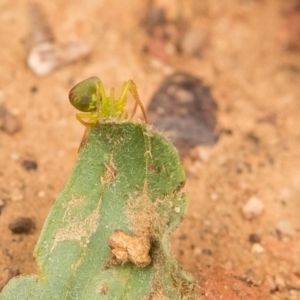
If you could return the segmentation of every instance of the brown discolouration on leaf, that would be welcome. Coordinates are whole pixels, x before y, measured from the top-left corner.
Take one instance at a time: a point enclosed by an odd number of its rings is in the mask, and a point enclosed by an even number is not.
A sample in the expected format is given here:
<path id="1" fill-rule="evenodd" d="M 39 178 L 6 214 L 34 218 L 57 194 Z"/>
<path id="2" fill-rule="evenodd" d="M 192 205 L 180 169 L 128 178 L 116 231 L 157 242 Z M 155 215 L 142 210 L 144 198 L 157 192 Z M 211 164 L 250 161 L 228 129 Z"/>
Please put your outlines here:
<path id="1" fill-rule="evenodd" d="M 69 209 L 66 209 L 66 212 L 64 216 L 64 221 L 66 222 L 65 226 L 60 229 L 56 232 L 51 250 L 51 253 L 59 242 L 70 240 L 75 240 L 80 242 L 81 246 L 85 246 L 89 241 L 92 234 L 96 231 L 100 216 L 99 211 L 99 206 L 101 202 L 99 200 L 99 205 L 91 212 L 89 216 L 79 222 L 78 219 L 74 219 L 70 217 L 68 213 Z M 77 204 L 77 205 L 83 201 L 83 197 L 72 200 L 73 204 Z M 70 204 L 69 207 L 70 209 Z"/>
<path id="2" fill-rule="evenodd" d="M 153 299 L 164 300 L 170 299 L 166 294 L 162 284 L 164 276 L 164 272 L 163 267 L 165 258 L 160 249 L 155 249 L 152 254 L 154 269 L 155 267 L 155 275 L 152 287 L 152 290 L 149 299 Z M 171 268 L 170 271 L 172 278 L 174 287 L 181 291 L 185 295 L 193 295 L 195 288 L 194 282 L 190 281 L 186 281 L 186 279 L 181 273 L 182 270 L 179 268 Z"/>
<path id="3" fill-rule="evenodd" d="M 158 173 L 159 172 L 159 168 L 155 165 L 150 165 L 148 168 L 149 172 L 156 173 Z"/>
<path id="4" fill-rule="evenodd" d="M 65 204 L 68 204 L 63 206 L 67 209 L 70 209 L 72 206 L 77 205 L 83 202 L 84 201 L 84 197 L 82 196 L 77 198 L 73 198 Z"/>
<path id="5" fill-rule="evenodd" d="M 169 300 L 169 298 L 165 295 L 161 292 L 163 291 L 158 291 L 156 292 L 154 293 L 156 294 L 151 293 L 151 294 L 146 296 L 141 299 L 142 300 Z"/>
<path id="6" fill-rule="evenodd" d="M 150 201 L 146 192 L 145 189 L 142 193 L 138 193 L 131 197 L 127 202 L 127 206 L 126 213 L 132 229 L 137 235 L 142 235 L 146 234 L 154 238 L 155 233 L 153 231 L 154 228 L 161 228 L 163 223 L 164 225 L 166 221 L 165 217 L 160 216 L 157 210 L 157 206 L 162 199 L 157 199 L 157 201 L 153 203 Z"/>
<path id="7" fill-rule="evenodd" d="M 100 293 L 102 295 L 107 295 L 108 291 L 108 286 L 106 284 L 102 284 L 98 289 L 98 293 Z"/>
<path id="8" fill-rule="evenodd" d="M 79 205 L 84 202 L 84 196 L 80 196 L 82 197 L 73 198 L 67 202 L 63 204 L 63 208 L 65 209 L 63 220 L 66 221 L 68 218 L 70 214 L 70 210 L 75 206 Z"/>
<path id="9" fill-rule="evenodd" d="M 109 163 L 105 165 L 106 170 L 104 176 L 100 178 L 101 184 L 104 185 L 105 185 L 115 180 L 116 176 L 116 171 L 117 173 L 116 167 L 113 161 L 113 157 L 111 156 Z"/>
<path id="10" fill-rule="evenodd" d="M 108 244 L 111 249 L 111 255 L 110 263 L 116 265 L 122 265 L 127 262 L 131 262 L 139 267 L 145 267 L 151 263 L 151 258 L 149 255 L 150 247 L 151 245 L 149 236 L 141 236 L 131 235 L 124 232 L 120 230 L 115 230 L 109 239 Z"/>
<path id="11" fill-rule="evenodd" d="M 152 288 L 149 299 L 166 300 L 169 298 L 164 294 L 162 286 L 162 281 L 163 277 L 162 270 L 162 263 L 164 258 L 160 251 L 159 252 L 156 248 L 152 253 L 153 261 L 153 265 L 155 269 L 155 277 L 152 286 Z"/>
<path id="12" fill-rule="evenodd" d="M 163 274 L 165 258 L 161 251 L 159 240 L 161 239 L 163 234 L 168 226 L 169 219 L 169 215 L 161 213 L 161 208 L 167 206 L 173 207 L 174 203 L 170 201 L 170 197 L 157 198 L 153 203 L 148 196 L 147 185 L 146 183 L 142 191 L 132 196 L 127 202 L 127 208 L 126 213 L 132 229 L 136 234 L 147 234 L 151 239 L 153 245 L 151 253 L 151 256 L 155 270 L 155 277 L 153 283 L 151 292 L 147 299 L 165 300 L 170 298 L 165 293 L 162 284 L 164 274 Z M 185 294 L 193 293 L 193 286 L 186 286 L 186 279 L 181 274 L 181 269 L 175 269 L 171 271 L 175 286 Z M 179 189 L 184 185 L 181 182 Z"/>

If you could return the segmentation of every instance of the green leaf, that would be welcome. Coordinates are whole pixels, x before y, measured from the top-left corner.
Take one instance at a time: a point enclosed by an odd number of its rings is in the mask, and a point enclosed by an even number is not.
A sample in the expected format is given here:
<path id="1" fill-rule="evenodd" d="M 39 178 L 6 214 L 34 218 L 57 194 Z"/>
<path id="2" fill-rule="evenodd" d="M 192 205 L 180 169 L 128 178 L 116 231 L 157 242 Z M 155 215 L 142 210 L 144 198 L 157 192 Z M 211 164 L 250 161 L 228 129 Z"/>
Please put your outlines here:
<path id="1" fill-rule="evenodd" d="M 186 178 L 177 151 L 167 139 L 148 126 L 129 122 L 106 122 L 91 129 L 80 151 L 78 160 L 65 187 L 56 200 L 47 218 L 34 252 L 38 267 L 38 276 L 21 276 L 12 279 L 0 294 L 0 300 L 68 299 L 72 300 L 121 299 L 131 300 L 138 299 L 197 299 L 193 294 L 194 278 L 182 269 L 171 255 L 169 245 L 169 235 L 178 225 L 187 209 L 187 197 L 181 190 Z"/>

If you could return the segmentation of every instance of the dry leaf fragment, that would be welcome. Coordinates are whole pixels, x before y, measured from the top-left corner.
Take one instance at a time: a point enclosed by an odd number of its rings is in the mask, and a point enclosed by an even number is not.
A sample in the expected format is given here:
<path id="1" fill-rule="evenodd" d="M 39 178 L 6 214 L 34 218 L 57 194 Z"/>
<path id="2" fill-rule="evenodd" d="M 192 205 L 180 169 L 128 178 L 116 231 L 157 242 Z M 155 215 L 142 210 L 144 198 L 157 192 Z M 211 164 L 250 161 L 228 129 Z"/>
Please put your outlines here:
<path id="1" fill-rule="evenodd" d="M 141 236 L 131 235 L 124 232 L 120 230 L 115 230 L 109 239 L 108 244 L 111 249 L 112 256 L 111 263 L 117 265 L 122 265 L 127 262 L 131 262 L 139 267 L 144 267 L 150 264 L 151 258 L 149 255 L 150 245 L 150 241 L 149 237 L 145 236 Z"/>

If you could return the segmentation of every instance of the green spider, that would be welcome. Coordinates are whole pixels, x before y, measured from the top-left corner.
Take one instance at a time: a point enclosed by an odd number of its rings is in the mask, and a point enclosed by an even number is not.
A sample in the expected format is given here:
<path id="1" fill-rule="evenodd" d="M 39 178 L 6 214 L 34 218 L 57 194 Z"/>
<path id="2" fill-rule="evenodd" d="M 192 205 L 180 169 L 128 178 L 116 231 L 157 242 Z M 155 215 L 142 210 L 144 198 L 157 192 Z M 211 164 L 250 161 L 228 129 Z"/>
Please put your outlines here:
<path id="1" fill-rule="evenodd" d="M 114 98 L 115 89 L 111 87 L 109 95 L 106 95 L 103 84 L 98 77 L 91 77 L 79 83 L 72 88 L 69 94 L 69 100 L 74 107 L 84 113 L 77 113 L 76 118 L 84 125 L 90 127 L 95 125 L 104 119 L 128 119 L 128 113 L 125 108 L 127 103 L 127 95 L 129 91 L 135 100 L 135 105 L 130 119 L 133 117 L 138 106 L 141 108 L 145 122 L 147 123 L 147 119 L 145 110 L 141 101 L 140 101 L 135 83 L 131 80 L 124 83 L 121 89 L 120 95 L 118 99 Z"/>

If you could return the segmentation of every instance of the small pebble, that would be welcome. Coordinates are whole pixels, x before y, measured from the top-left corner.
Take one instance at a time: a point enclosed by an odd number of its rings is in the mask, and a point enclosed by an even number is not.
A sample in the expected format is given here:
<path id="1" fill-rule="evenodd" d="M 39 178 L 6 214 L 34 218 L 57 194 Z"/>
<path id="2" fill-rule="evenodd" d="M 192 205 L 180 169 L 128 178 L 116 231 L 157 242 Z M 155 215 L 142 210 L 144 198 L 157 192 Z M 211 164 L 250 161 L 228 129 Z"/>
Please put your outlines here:
<path id="1" fill-rule="evenodd" d="M 216 201 L 219 199 L 219 195 L 217 193 L 213 193 L 210 195 L 211 199 L 211 200 Z"/>
<path id="2" fill-rule="evenodd" d="M 15 116 L 2 104 L 0 107 L 0 129 L 9 134 L 12 135 L 16 133 L 21 130 L 21 125 L 17 117 Z"/>
<path id="3" fill-rule="evenodd" d="M 207 256 L 212 256 L 213 254 L 212 250 L 211 249 L 207 249 L 206 248 L 202 249 L 202 254 L 209 255 Z"/>
<path id="4" fill-rule="evenodd" d="M 161 25 L 166 23 L 166 13 L 164 9 L 159 7 L 149 7 L 146 11 L 141 23 L 141 25 L 145 27 L 149 32 L 153 31 L 153 27 L 156 26 Z"/>
<path id="5" fill-rule="evenodd" d="M 269 287 L 269 289 L 271 293 L 275 292 L 277 288 L 276 285 L 275 281 L 273 277 L 268 275 L 266 278 L 266 283 Z"/>
<path id="6" fill-rule="evenodd" d="M 32 232 L 36 227 L 34 222 L 32 219 L 24 217 L 19 217 L 9 224 L 9 228 L 12 232 L 13 233 L 17 234 L 21 234 L 23 233 L 28 234 Z"/>
<path id="7" fill-rule="evenodd" d="M 264 205 L 262 201 L 258 198 L 254 196 L 253 195 L 248 201 L 242 208 L 242 213 L 245 219 L 250 220 L 257 218 L 262 213 L 264 209 Z"/>
<path id="8" fill-rule="evenodd" d="M 257 234 L 253 233 L 249 235 L 249 242 L 252 244 L 256 243 L 260 243 L 261 239 L 261 237 Z"/>
<path id="9" fill-rule="evenodd" d="M 33 86 L 30 88 L 30 92 L 33 93 L 37 93 L 38 91 L 38 87 L 37 86 Z"/>
<path id="10" fill-rule="evenodd" d="M 180 207 L 175 207 L 175 209 L 174 209 L 176 213 L 179 213 L 180 211 Z"/>
<path id="11" fill-rule="evenodd" d="M 37 162 L 32 160 L 24 160 L 22 163 L 22 165 L 27 171 L 32 170 L 37 170 L 38 166 Z"/>
<path id="12" fill-rule="evenodd" d="M 186 240 L 187 239 L 187 235 L 185 234 L 183 234 L 179 236 L 179 239 L 182 240 Z"/>
<path id="13" fill-rule="evenodd" d="M 204 31 L 197 29 L 199 30 L 191 30 L 187 32 L 186 32 L 181 41 L 180 47 L 181 47 L 183 53 L 190 56 L 200 56 L 207 38 L 207 37 Z"/>
<path id="14" fill-rule="evenodd" d="M 279 234 L 283 235 L 292 236 L 294 235 L 294 232 L 292 224 L 289 221 L 285 220 L 281 220 L 276 223 L 276 230 Z"/>
<path id="15" fill-rule="evenodd" d="M 14 202 L 22 201 L 24 198 L 24 197 L 23 193 L 18 190 L 13 190 L 10 195 L 11 200 Z"/>
<path id="16" fill-rule="evenodd" d="M 203 147 L 199 146 L 195 149 L 197 150 L 197 155 L 200 160 L 204 162 L 208 162 L 210 157 L 210 149 L 206 147 Z"/>
<path id="17" fill-rule="evenodd" d="M 38 197 L 42 198 L 45 197 L 45 193 L 46 195 L 45 191 L 42 191 L 42 190 L 38 192 Z"/>
<path id="18" fill-rule="evenodd" d="M 275 276 L 268 276 L 266 277 L 266 281 L 269 286 L 270 292 L 273 293 L 277 291 L 280 291 L 284 289 L 286 285 L 286 284 L 284 280 L 280 275 L 276 274 Z"/>
<path id="19" fill-rule="evenodd" d="M 199 172 L 203 164 L 199 161 L 196 161 L 194 162 L 187 168 L 188 174 L 190 177 L 197 177 L 197 175 Z"/>
<path id="20" fill-rule="evenodd" d="M 16 161 L 19 160 L 20 156 L 20 155 L 21 154 L 17 153 L 14 152 L 10 154 L 10 157 L 12 161 Z"/>
<path id="21" fill-rule="evenodd" d="M 202 253 L 202 249 L 198 247 L 195 247 L 193 251 L 195 255 L 201 255 Z"/>
<path id="22" fill-rule="evenodd" d="M 280 291 L 284 289 L 286 285 L 284 280 L 280 275 L 276 274 L 275 277 L 275 282 L 277 289 L 278 290 Z"/>
<path id="23" fill-rule="evenodd" d="M 263 253 L 265 251 L 263 247 L 258 243 L 254 243 L 251 248 L 251 252 L 254 253 Z"/>

